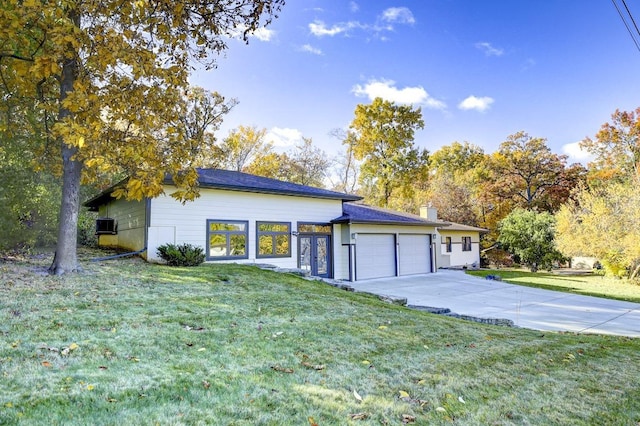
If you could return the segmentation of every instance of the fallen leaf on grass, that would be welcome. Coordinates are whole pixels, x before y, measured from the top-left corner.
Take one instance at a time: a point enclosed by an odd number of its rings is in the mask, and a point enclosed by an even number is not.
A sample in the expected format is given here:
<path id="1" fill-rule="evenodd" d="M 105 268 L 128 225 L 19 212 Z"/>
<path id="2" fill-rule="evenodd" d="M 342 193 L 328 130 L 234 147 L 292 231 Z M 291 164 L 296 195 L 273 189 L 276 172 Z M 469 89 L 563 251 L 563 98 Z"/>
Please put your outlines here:
<path id="1" fill-rule="evenodd" d="M 309 416 L 308 419 L 310 426 L 318 426 L 318 425 L 315 421 L 313 417 Z"/>
<path id="2" fill-rule="evenodd" d="M 350 414 L 349 417 L 353 420 L 364 420 L 368 418 L 370 414 L 362 412 L 364 413 L 362 413 Z"/>
<path id="3" fill-rule="evenodd" d="M 209 389 L 210 387 L 210 382 L 206 381 L 208 380 L 203 380 L 202 382 L 203 386 L 205 389 Z"/>
<path id="4" fill-rule="evenodd" d="M 363 399 L 355 389 L 353 390 L 353 394 L 357 401 L 362 402 L 363 400 Z"/>
<path id="5" fill-rule="evenodd" d="M 308 362 L 303 362 L 301 363 L 304 367 L 318 371 L 323 370 L 325 369 L 325 365 L 314 365 Z"/>
<path id="6" fill-rule="evenodd" d="M 50 362 L 46 361 L 44 361 L 40 364 L 43 366 L 48 368 L 52 366 Z"/>
<path id="7" fill-rule="evenodd" d="M 275 371 L 286 373 L 293 373 L 294 371 L 293 369 L 282 367 L 278 365 L 277 365 L 270 367 Z"/>
<path id="8" fill-rule="evenodd" d="M 416 418 L 417 417 L 406 414 L 403 414 L 402 417 L 402 423 L 405 424 L 411 423 L 415 423 Z"/>
<path id="9" fill-rule="evenodd" d="M 401 390 L 400 392 L 399 390 L 399 396 L 401 399 L 410 398 L 410 395 L 405 391 Z"/>
<path id="10" fill-rule="evenodd" d="M 436 408 L 437 413 L 438 412 L 442 412 L 445 413 L 448 411 L 443 407 L 440 406 Z"/>
<path id="11" fill-rule="evenodd" d="M 466 404 L 466 402 L 461 395 L 460 397 L 459 395 L 458 400 L 458 401 L 464 404 Z"/>

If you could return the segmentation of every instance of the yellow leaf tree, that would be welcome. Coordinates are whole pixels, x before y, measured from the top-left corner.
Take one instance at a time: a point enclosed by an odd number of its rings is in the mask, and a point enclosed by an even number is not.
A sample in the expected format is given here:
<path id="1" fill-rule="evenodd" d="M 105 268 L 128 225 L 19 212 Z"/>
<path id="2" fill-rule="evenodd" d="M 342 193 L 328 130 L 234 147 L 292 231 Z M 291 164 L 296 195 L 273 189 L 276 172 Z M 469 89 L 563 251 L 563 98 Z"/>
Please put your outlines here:
<path id="1" fill-rule="evenodd" d="M 41 126 L 46 135 L 40 154 L 44 158 L 56 160 L 39 162 L 60 170 L 62 177 L 62 194 L 56 255 L 51 268 L 51 273 L 60 274 L 77 269 L 76 243 L 81 179 L 94 180 L 110 170 L 124 171 L 130 176 L 127 186 L 119 195 L 134 198 L 156 196 L 162 191 L 161 183 L 166 173 L 171 173 L 181 189 L 175 196 L 184 200 L 195 197 L 196 174 L 193 168 L 201 139 L 180 121 L 190 109 L 188 75 L 195 60 L 214 68 L 217 53 L 227 50 L 229 40 L 240 38 L 247 43 L 250 34 L 276 17 L 285 0 L 187 0 L 176 2 L 157 0 L 118 1 L 71 0 L 50 2 L 15 0 L 0 0 L 0 82 L 9 96 L 33 100 L 42 115 Z M 216 102 L 217 96 L 207 98 Z"/>

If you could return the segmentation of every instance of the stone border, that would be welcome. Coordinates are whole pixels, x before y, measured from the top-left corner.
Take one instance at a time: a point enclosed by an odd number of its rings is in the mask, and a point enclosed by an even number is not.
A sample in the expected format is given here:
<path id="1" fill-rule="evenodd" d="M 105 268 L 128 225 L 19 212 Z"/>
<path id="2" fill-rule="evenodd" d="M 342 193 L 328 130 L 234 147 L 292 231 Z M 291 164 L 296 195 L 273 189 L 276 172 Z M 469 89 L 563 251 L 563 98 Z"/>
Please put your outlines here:
<path id="1" fill-rule="evenodd" d="M 388 303 L 406 307 L 407 308 L 455 318 L 473 322 L 498 326 L 503 326 L 515 328 L 516 326 L 512 320 L 500 318 L 484 318 L 454 313 L 449 308 L 443 308 L 414 305 L 408 305 L 407 298 L 388 295 L 384 295 L 358 290 L 341 280 L 329 279 L 311 276 L 309 271 L 296 268 L 280 268 L 274 265 L 266 264 L 254 264 L 259 268 L 273 271 L 281 273 L 288 273 L 296 275 L 310 281 L 318 281 L 343 290 L 363 294 L 374 296 L 383 301 Z"/>

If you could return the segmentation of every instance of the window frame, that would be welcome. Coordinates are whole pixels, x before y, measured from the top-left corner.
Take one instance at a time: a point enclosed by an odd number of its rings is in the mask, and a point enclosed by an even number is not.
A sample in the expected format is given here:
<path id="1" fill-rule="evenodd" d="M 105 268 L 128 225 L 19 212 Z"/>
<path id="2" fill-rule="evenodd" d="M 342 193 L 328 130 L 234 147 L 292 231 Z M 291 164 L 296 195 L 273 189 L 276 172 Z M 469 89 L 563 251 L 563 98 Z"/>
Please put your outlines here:
<path id="1" fill-rule="evenodd" d="M 206 224 L 206 260 L 210 261 L 221 260 L 225 260 L 248 259 L 249 255 L 249 222 L 242 220 L 210 219 L 207 219 Z M 226 248 L 227 254 L 223 256 L 211 256 L 210 252 L 211 236 L 214 235 L 224 235 L 226 240 Z M 231 237 L 234 235 L 243 235 L 245 240 L 245 247 L 244 254 L 240 255 L 230 255 Z M 244 230 L 242 231 L 227 230 L 211 231 L 211 223 L 242 225 L 244 225 Z"/>
<path id="2" fill-rule="evenodd" d="M 446 236 L 445 239 L 445 252 L 447 253 L 451 253 L 452 251 L 452 237 L 448 236 Z"/>
<path id="3" fill-rule="evenodd" d="M 256 221 L 256 258 L 287 258 L 292 256 L 292 222 L 268 221 Z M 260 254 L 260 236 L 272 236 L 272 245 L 273 251 L 269 254 Z M 285 254 L 277 254 L 277 236 L 286 236 L 288 241 L 288 252 Z M 286 225 L 289 231 L 260 231 L 260 225 L 264 224 L 271 225 Z"/>
<path id="4" fill-rule="evenodd" d="M 468 252 L 472 251 L 472 237 L 470 236 L 463 236 L 462 239 L 462 251 L 464 252 Z"/>

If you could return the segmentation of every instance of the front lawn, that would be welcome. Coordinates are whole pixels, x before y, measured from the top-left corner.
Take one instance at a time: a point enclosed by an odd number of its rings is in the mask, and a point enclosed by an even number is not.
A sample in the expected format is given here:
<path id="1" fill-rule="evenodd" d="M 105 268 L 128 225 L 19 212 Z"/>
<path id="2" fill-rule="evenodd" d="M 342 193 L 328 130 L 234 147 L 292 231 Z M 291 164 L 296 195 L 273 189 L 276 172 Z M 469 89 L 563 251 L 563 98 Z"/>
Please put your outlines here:
<path id="1" fill-rule="evenodd" d="M 625 279 L 616 279 L 590 274 L 565 272 L 561 270 L 554 272 L 531 272 L 518 269 L 498 269 L 494 270 L 467 270 L 468 274 L 485 278 L 487 275 L 500 276 L 503 281 L 515 284 L 552 290 L 628 301 L 640 303 L 640 285 Z"/>
<path id="2" fill-rule="evenodd" d="M 85 273 L 58 278 L 40 274 L 50 259 L 0 263 L 0 424 L 154 425 L 203 424 L 228 425 L 363 425 L 442 424 L 489 425 L 553 424 L 589 425 L 594 424 L 630 425 L 640 423 L 639 361 L 640 339 L 609 336 L 562 334 L 484 325 L 412 310 L 289 275 L 238 265 L 205 265 L 188 269 L 149 265 L 135 258 L 85 264 Z"/>

